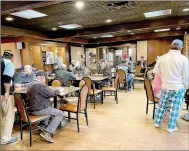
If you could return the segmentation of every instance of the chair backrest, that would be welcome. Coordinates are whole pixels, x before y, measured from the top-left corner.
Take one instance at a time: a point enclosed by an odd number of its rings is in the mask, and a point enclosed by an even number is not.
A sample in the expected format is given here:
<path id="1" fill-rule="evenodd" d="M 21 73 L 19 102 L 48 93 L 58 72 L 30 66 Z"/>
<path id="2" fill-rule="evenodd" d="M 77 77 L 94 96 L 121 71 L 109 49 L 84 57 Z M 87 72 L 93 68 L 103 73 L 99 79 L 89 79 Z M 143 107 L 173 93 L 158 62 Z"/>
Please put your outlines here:
<path id="1" fill-rule="evenodd" d="M 145 78 L 144 83 L 144 87 L 146 92 L 146 96 L 148 100 L 153 101 L 155 101 L 155 99 L 152 86 L 151 82 L 152 81 L 147 78 Z"/>
<path id="2" fill-rule="evenodd" d="M 82 79 L 81 81 L 80 79 L 79 86 L 81 88 L 82 88 L 84 84 L 85 86 L 86 82 Z"/>
<path id="3" fill-rule="evenodd" d="M 91 76 L 95 75 L 93 74 L 98 74 L 98 71 L 96 70 L 91 70 L 90 75 Z"/>
<path id="4" fill-rule="evenodd" d="M 14 97 L 15 102 L 17 109 L 18 113 L 19 112 L 21 120 L 25 122 L 30 122 L 28 116 L 27 109 L 26 111 L 25 105 L 22 98 L 21 98 L 20 94 L 16 93 L 15 92 Z"/>
<path id="5" fill-rule="evenodd" d="M 92 88 L 92 80 L 88 77 L 83 77 L 82 80 L 84 80 L 88 87 L 89 91 L 90 94 L 92 91 L 91 86 Z"/>
<path id="6" fill-rule="evenodd" d="M 116 73 L 116 77 L 118 74 L 119 76 L 118 75 L 119 82 L 123 83 L 121 82 L 125 82 L 125 73 L 122 69 L 118 69 Z"/>
<path id="7" fill-rule="evenodd" d="M 140 76 L 141 74 L 141 66 L 137 65 L 135 68 L 136 72 L 135 71 L 135 76 Z"/>
<path id="8" fill-rule="evenodd" d="M 114 85 L 114 88 L 117 90 L 119 82 L 119 75 L 117 73 Z"/>
<path id="9" fill-rule="evenodd" d="M 87 85 L 86 83 L 85 85 L 83 85 L 80 91 L 79 98 L 78 111 L 81 111 L 86 109 L 87 107 L 87 101 L 89 90 L 88 86 Z"/>
<path id="10" fill-rule="evenodd" d="M 62 83 L 60 79 L 54 79 L 51 84 L 52 87 L 61 87 L 62 85 Z"/>

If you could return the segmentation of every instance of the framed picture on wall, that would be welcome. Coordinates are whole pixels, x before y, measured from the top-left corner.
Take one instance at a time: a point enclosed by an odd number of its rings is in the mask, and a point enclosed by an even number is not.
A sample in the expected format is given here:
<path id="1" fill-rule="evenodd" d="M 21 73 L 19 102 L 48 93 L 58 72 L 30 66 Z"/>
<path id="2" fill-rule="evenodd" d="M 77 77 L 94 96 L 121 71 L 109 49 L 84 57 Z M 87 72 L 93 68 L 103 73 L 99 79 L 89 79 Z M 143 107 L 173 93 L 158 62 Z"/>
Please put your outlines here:
<path id="1" fill-rule="evenodd" d="M 54 59 L 53 52 L 46 52 L 46 64 L 54 64 Z"/>

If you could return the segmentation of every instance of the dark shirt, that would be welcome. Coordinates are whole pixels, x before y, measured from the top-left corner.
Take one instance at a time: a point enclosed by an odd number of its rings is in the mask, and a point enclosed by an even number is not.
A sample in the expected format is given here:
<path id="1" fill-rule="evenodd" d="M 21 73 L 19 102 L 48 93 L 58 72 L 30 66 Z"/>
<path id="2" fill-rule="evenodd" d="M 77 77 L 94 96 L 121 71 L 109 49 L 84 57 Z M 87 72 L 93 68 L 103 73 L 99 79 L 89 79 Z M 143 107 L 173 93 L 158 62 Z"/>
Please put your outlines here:
<path id="1" fill-rule="evenodd" d="M 20 74 L 20 81 L 17 83 L 22 84 L 33 82 L 35 77 L 35 74 L 32 70 L 32 73 L 30 75 L 23 73 Z"/>
<path id="2" fill-rule="evenodd" d="M 41 82 L 37 80 L 33 80 L 35 81 L 30 83 L 27 85 L 27 92 L 28 102 L 27 106 L 29 107 L 28 110 L 30 112 L 38 111 L 49 107 L 50 105 L 50 98 L 56 96 L 61 93 L 57 90 L 54 90 L 50 88 L 46 85 L 41 83 Z"/>
<path id="3" fill-rule="evenodd" d="M 139 65 L 143 68 L 147 67 L 146 66 L 146 61 L 141 62 L 143 61 L 139 61 L 138 60 L 137 65 Z"/>

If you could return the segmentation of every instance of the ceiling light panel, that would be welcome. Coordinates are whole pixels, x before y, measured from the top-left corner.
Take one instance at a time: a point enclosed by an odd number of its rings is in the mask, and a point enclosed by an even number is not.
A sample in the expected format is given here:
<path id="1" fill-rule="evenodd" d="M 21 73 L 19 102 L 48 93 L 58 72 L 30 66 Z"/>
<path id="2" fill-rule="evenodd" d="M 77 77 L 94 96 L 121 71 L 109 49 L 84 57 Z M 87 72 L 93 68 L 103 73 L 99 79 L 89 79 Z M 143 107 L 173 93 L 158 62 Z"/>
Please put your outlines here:
<path id="1" fill-rule="evenodd" d="M 157 11 L 149 12 L 144 13 L 144 14 L 146 18 L 153 17 L 161 16 L 166 15 L 170 15 L 171 13 L 171 9 L 167 9 L 165 10 L 161 10 Z"/>
<path id="2" fill-rule="evenodd" d="M 189 8 L 186 8 L 182 10 L 185 11 L 183 12 L 189 11 Z"/>
<path id="3" fill-rule="evenodd" d="M 75 24 L 69 24 L 67 25 L 63 25 L 59 26 L 59 27 L 67 29 L 73 29 L 83 27 L 81 25 Z"/>
<path id="4" fill-rule="evenodd" d="M 170 28 L 166 28 L 164 29 L 159 29 L 153 31 L 155 32 L 159 32 L 170 31 Z"/>
<path id="5" fill-rule="evenodd" d="M 29 19 L 38 18 L 47 16 L 48 15 L 32 10 L 24 10 L 26 11 L 22 11 L 13 13 L 10 14 L 12 15 L 24 18 Z"/>
<path id="6" fill-rule="evenodd" d="M 115 37 L 112 35 L 103 35 L 100 37 L 105 38 Z"/>

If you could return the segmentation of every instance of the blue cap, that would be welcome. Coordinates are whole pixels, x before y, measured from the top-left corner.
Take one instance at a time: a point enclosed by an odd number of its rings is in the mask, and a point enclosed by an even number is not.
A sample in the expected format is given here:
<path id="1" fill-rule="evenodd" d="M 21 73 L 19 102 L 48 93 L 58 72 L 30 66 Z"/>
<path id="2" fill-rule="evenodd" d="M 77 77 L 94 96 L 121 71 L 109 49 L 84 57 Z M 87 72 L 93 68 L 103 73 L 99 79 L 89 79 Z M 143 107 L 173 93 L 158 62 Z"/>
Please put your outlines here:
<path id="1" fill-rule="evenodd" d="M 183 47 L 183 42 L 181 40 L 177 39 L 173 40 L 174 41 L 170 44 L 173 45 Z"/>

